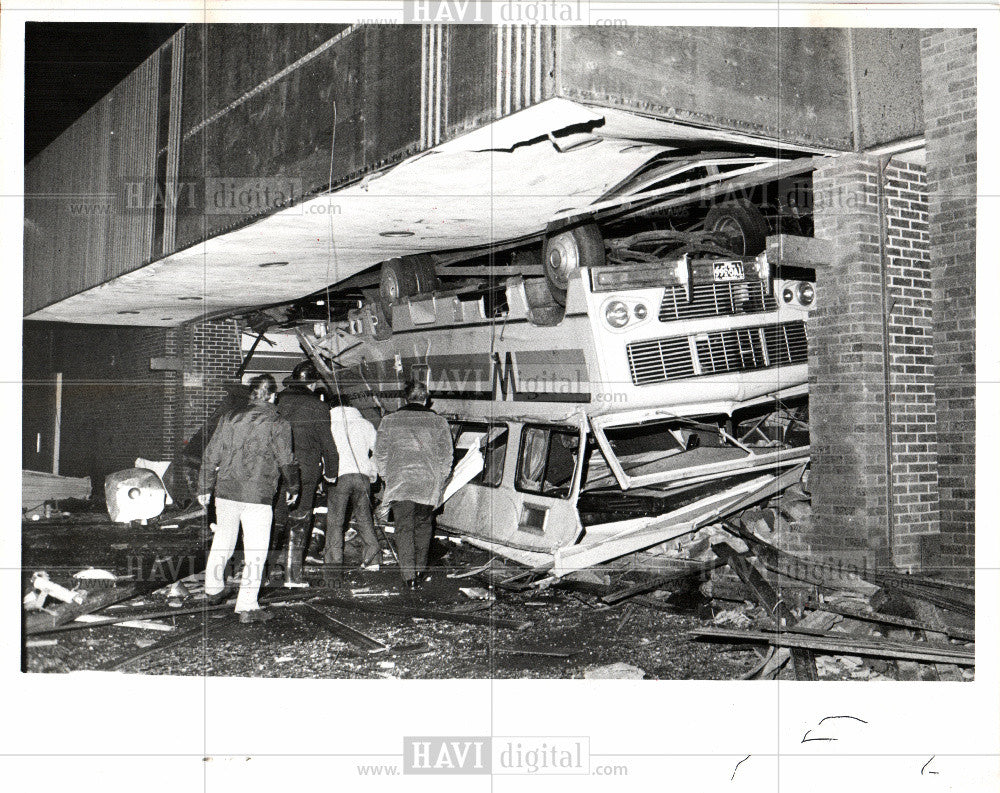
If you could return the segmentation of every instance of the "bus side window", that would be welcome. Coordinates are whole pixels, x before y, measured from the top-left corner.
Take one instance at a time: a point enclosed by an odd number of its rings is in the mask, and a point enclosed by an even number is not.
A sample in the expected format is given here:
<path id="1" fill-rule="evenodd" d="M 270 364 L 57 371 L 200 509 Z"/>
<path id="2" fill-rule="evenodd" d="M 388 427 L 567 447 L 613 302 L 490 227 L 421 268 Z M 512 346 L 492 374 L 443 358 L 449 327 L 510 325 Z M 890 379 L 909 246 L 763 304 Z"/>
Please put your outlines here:
<path id="1" fill-rule="evenodd" d="M 484 455 L 485 459 L 483 471 L 480 476 L 483 484 L 492 487 L 498 487 L 502 479 L 509 432 L 507 426 L 495 426 L 490 428 Z"/>
<path id="2" fill-rule="evenodd" d="M 524 429 L 516 485 L 518 490 L 555 498 L 566 498 L 570 493 L 576 468 L 579 439 L 574 431 L 529 427 Z"/>
<path id="3" fill-rule="evenodd" d="M 543 479 L 548 439 L 548 430 L 534 427 L 529 427 L 524 429 L 517 481 L 517 488 L 529 492 L 540 492 Z"/>
<path id="4" fill-rule="evenodd" d="M 579 444 L 579 437 L 575 433 L 562 431 L 552 431 L 545 473 L 544 494 L 562 498 L 569 494 L 576 467 L 577 451 Z"/>
<path id="5" fill-rule="evenodd" d="M 478 448 L 483 456 L 483 469 L 469 482 L 494 487 L 500 486 L 503 473 L 509 431 L 507 425 L 493 425 L 475 422 L 456 422 L 451 424 L 454 451 L 453 466 L 458 465 L 466 456 L 471 448 Z"/>

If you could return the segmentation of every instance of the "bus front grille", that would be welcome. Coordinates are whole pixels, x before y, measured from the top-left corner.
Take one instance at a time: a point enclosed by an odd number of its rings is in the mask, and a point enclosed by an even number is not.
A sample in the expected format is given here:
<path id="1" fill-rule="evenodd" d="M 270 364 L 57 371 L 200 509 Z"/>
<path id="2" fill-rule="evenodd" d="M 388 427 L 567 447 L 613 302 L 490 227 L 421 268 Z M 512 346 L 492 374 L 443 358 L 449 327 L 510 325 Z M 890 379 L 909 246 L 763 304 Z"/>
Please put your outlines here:
<path id="1" fill-rule="evenodd" d="M 627 344 L 627 352 L 632 380 L 635 385 L 642 385 L 665 382 L 694 376 L 695 372 L 688 337 L 675 337 Z"/>
<path id="2" fill-rule="evenodd" d="M 685 336 L 634 342 L 626 347 L 632 381 L 637 386 L 668 382 L 679 379 L 805 363 L 807 359 L 805 322 L 797 321 L 787 323 L 706 333 L 691 337 Z"/>
<path id="3" fill-rule="evenodd" d="M 687 298 L 683 286 L 667 286 L 659 310 L 658 319 L 662 322 L 726 315 L 733 315 L 759 313 L 776 310 L 777 304 L 774 295 L 766 293 L 764 282 L 734 282 L 698 284 L 693 287 L 691 302 Z"/>

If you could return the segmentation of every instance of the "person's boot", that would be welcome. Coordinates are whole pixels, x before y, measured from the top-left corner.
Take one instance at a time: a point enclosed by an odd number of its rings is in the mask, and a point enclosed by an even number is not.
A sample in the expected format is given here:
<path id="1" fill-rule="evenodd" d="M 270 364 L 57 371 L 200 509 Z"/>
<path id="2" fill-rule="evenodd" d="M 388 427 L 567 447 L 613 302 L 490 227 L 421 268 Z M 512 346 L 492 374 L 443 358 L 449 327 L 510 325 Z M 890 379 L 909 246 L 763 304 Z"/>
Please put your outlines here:
<path id="1" fill-rule="evenodd" d="M 265 562 L 265 573 L 263 577 L 264 581 L 285 575 L 287 567 L 287 544 L 289 540 L 289 530 L 280 525 L 276 525 L 271 541 L 272 545 L 269 549 Z"/>
<path id="2" fill-rule="evenodd" d="M 317 526 L 312 529 L 309 546 L 306 556 L 306 562 L 315 565 L 322 565 L 325 546 L 325 530 Z"/>
<path id="3" fill-rule="evenodd" d="M 309 586 L 308 582 L 303 579 L 302 572 L 302 566 L 304 550 L 304 538 L 305 528 L 301 524 L 291 527 L 289 534 L 287 550 L 285 557 L 285 575 L 284 586 L 291 588 L 300 588 Z"/>

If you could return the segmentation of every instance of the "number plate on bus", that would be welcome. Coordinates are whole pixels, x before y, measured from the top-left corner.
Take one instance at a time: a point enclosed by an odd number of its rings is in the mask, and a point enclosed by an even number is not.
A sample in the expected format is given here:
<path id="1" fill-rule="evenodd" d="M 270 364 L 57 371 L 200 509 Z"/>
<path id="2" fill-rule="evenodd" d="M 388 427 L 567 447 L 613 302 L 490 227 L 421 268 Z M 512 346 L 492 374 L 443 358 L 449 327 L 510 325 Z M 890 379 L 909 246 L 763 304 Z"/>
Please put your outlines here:
<path id="1" fill-rule="evenodd" d="M 745 275 L 743 262 L 739 261 L 718 261 L 713 263 L 714 271 L 714 281 L 718 282 L 723 281 L 734 281 L 744 279 Z"/>

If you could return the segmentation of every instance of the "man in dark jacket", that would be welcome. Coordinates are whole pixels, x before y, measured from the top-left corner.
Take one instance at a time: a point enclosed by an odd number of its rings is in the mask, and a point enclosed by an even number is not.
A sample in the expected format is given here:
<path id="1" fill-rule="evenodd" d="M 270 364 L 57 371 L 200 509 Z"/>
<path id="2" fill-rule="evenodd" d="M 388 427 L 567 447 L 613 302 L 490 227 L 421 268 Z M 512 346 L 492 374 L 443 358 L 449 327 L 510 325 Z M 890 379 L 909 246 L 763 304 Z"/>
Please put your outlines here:
<path id="1" fill-rule="evenodd" d="M 207 507 L 214 488 L 216 499 L 216 522 L 205 574 L 205 592 L 210 604 L 220 603 L 226 598 L 224 575 L 226 565 L 233 553 L 241 525 L 243 530 L 244 564 L 241 583 L 235 609 L 243 623 L 267 620 L 271 614 L 260 609 L 257 598 L 269 544 L 273 502 L 280 475 L 285 483 L 285 500 L 291 504 L 298 496 L 298 476 L 292 453 L 292 432 L 288 421 L 279 416 L 273 404 L 277 391 L 274 377 L 261 375 L 250 381 L 251 394 L 248 406 L 234 410 L 221 419 L 206 448 L 199 477 L 198 502 Z"/>
<path id="2" fill-rule="evenodd" d="M 426 386 L 418 382 L 410 384 L 406 393 L 407 404 L 397 412 L 385 417 L 378 428 L 375 447 L 375 459 L 378 472 L 386 482 L 383 502 L 391 505 L 394 518 L 395 538 L 404 587 L 415 590 L 427 566 L 429 548 L 433 532 L 432 515 L 440 500 L 453 462 L 453 446 L 448 422 L 428 407 L 428 392 Z"/>
<path id="3" fill-rule="evenodd" d="M 285 586 L 292 587 L 308 586 L 302 577 L 302 563 L 312 521 L 315 495 L 320 479 L 325 472 L 330 481 L 337 479 L 338 465 L 338 452 L 331 431 L 329 406 L 324 403 L 315 392 L 318 381 L 316 369 L 311 362 L 305 361 L 296 366 L 287 387 L 277 396 L 277 411 L 291 424 L 293 450 L 301 478 L 301 495 L 295 509 L 289 514 L 279 502 L 275 518 L 276 527 L 287 528 L 288 537 L 285 552 Z"/>

